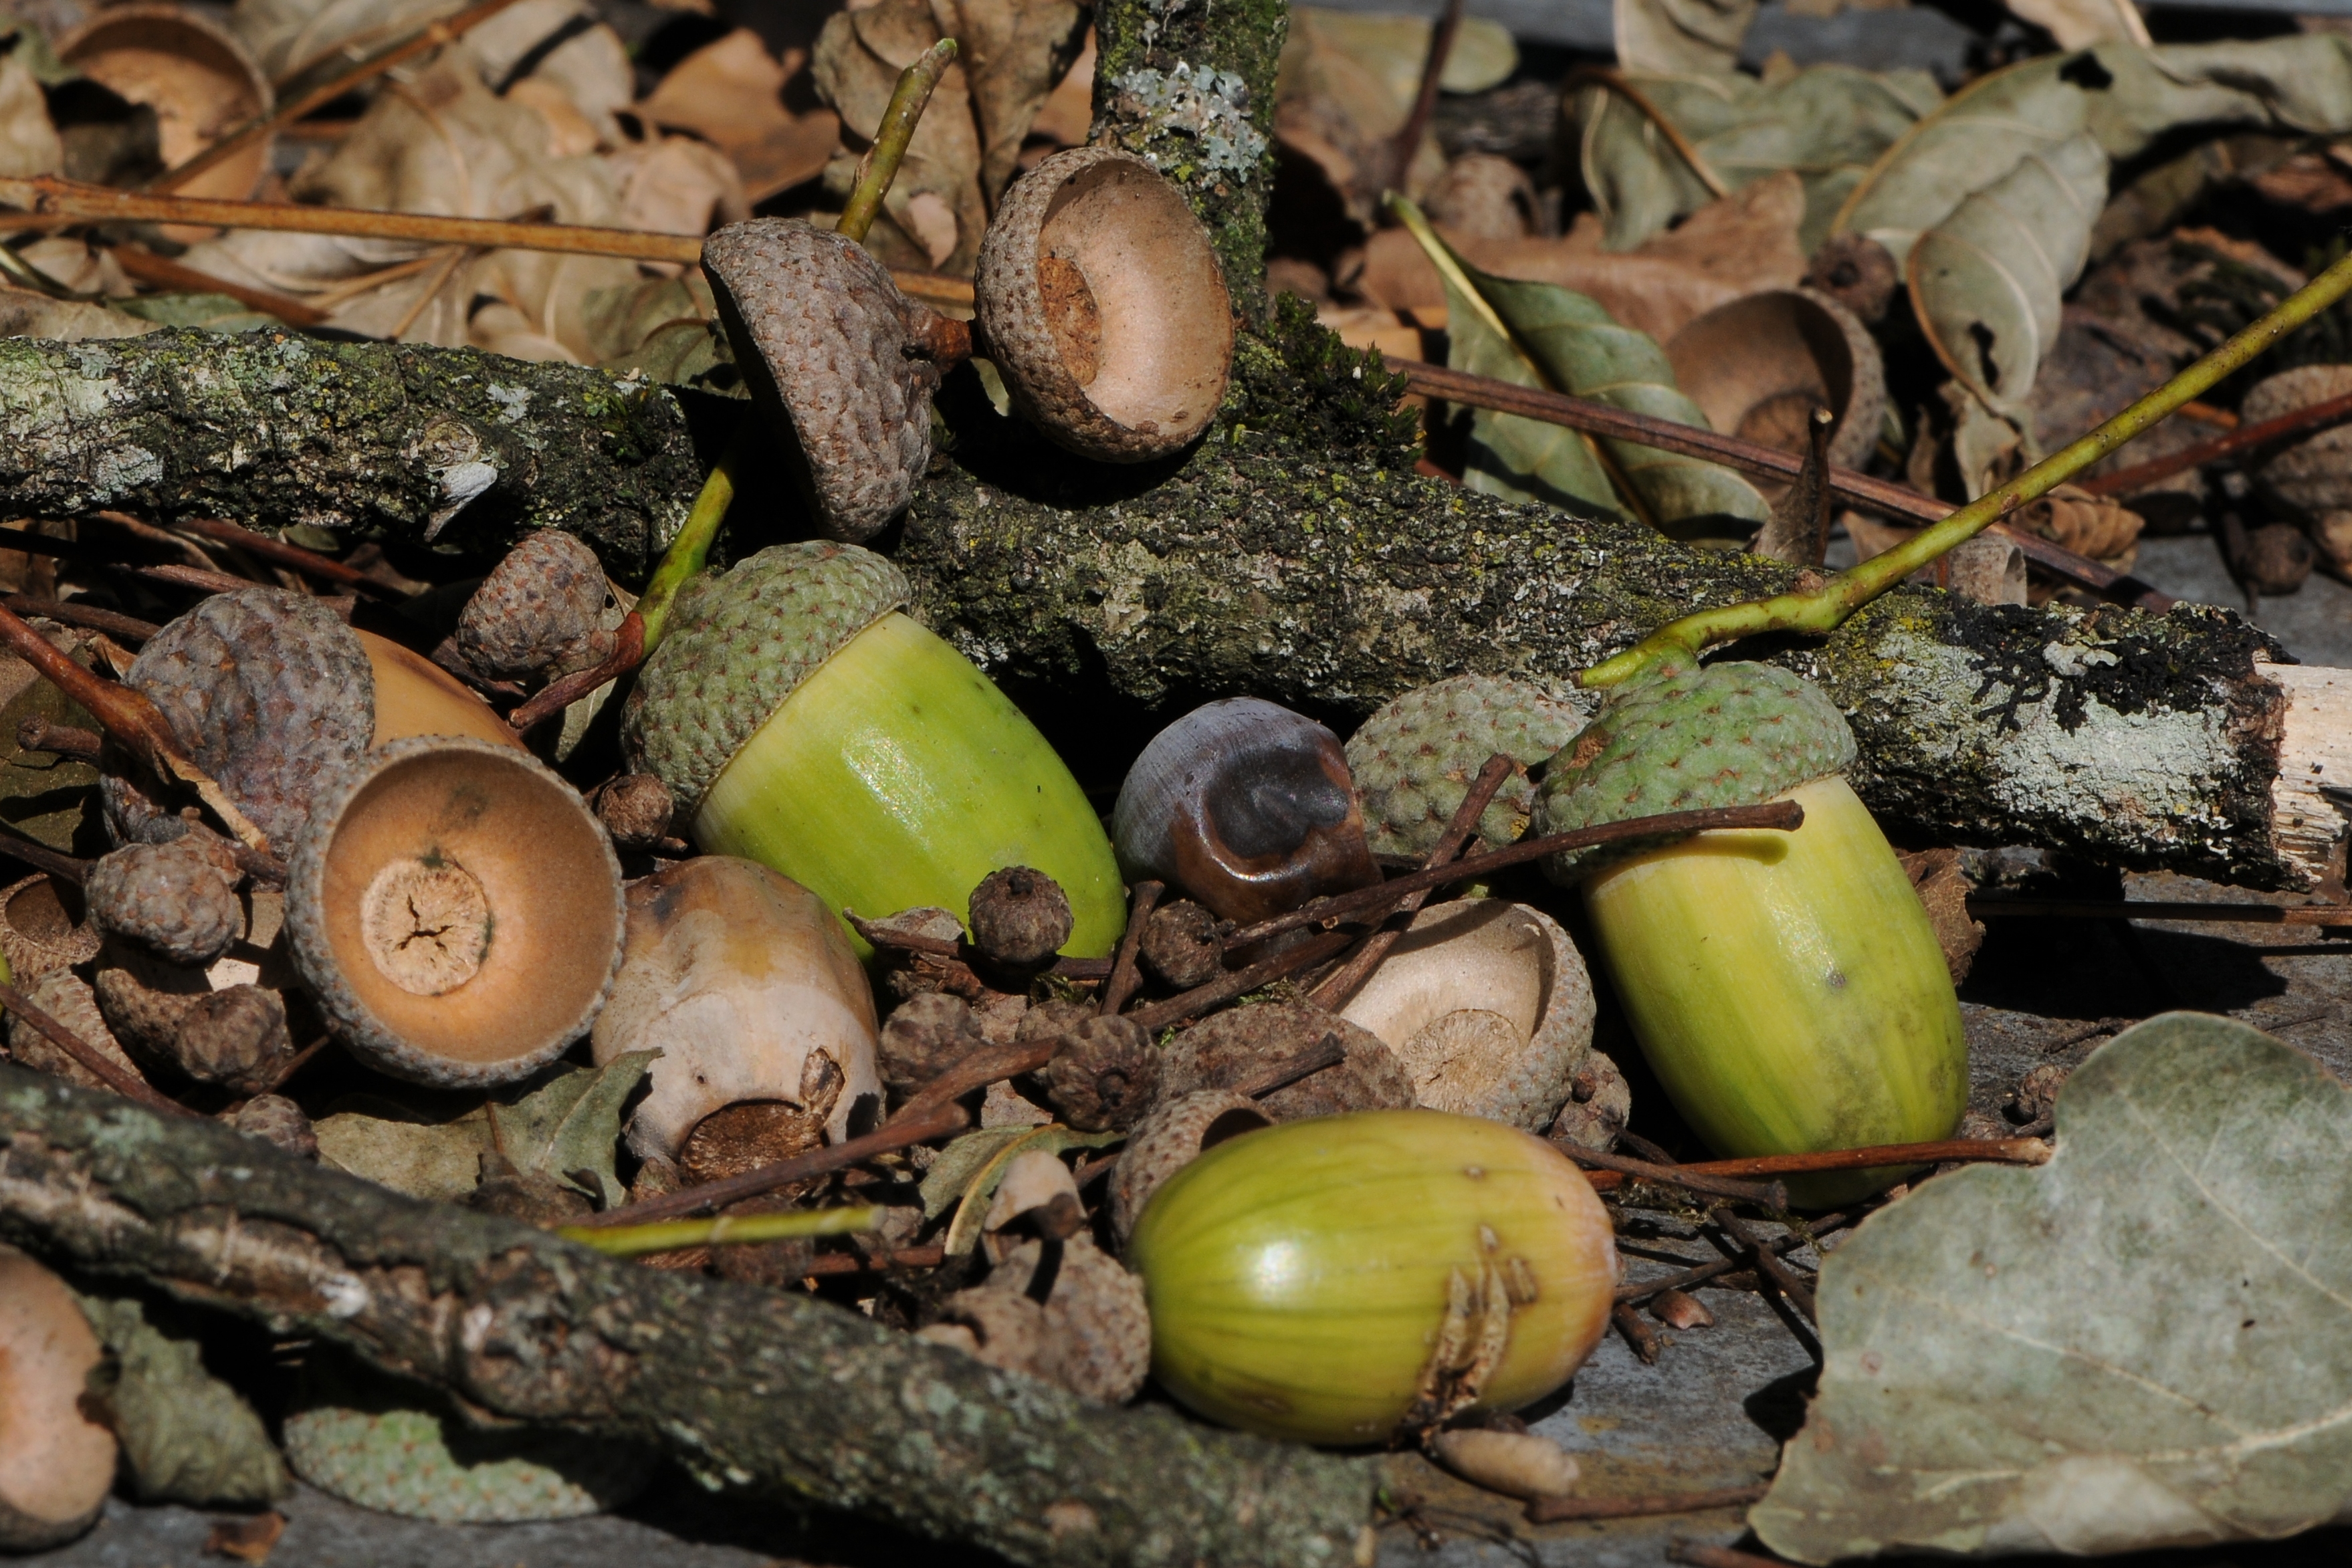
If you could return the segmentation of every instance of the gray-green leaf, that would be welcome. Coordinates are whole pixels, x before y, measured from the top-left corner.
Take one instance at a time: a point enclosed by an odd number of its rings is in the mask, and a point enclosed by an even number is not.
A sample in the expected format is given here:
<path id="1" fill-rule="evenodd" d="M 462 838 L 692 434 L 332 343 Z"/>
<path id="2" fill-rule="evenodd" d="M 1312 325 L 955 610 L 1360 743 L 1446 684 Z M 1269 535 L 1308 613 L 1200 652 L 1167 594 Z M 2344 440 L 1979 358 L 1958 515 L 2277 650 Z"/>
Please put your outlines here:
<path id="1" fill-rule="evenodd" d="M 1554 284 L 1495 277 L 1471 267 L 1454 253 L 1408 203 L 1399 207 L 1447 286 L 1451 367 L 1538 388 L 1546 386 L 1700 429 L 1709 428 L 1704 412 L 1675 387 L 1673 369 L 1654 339 L 1618 323 L 1591 298 Z M 1560 506 L 1619 507 L 1616 477 L 1633 491 L 1633 508 L 1662 527 L 1698 518 L 1732 517 L 1760 525 L 1769 515 L 1769 505 L 1745 478 L 1723 466 L 1630 442 L 1604 438 L 1607 466 L 1581 434 L 1523 417 L 1480 409 L 1474 422 L 1467 483 L 1470 488 Z"/>
<path id="2" fill-rule="evenodd" d="M 76 1293 L 79 1304 L 110 1354 L 107 1364 L 93 1376 L 91 1394 L 118 1438 L 135 1492 L 143 1501 L 174 1501 L 196 1507 L 257 1507 L 285 1497 L 292 1481 L 259 1416 L 236 1390 L 204 1367 L 199 1343 L 176 1306 L 136 1297 Z"/>
<path id="3" fill-rule="evenodd" d="M 1806 1563 L 1922 1548 L 1980 1555 L 2049 1551 L 2087 1554 L 2217 1541 L 2270 1539 L 2352 1514 L 2352 1093 L 2305 1055 L 2233 1019 L 2173 1013 L 2136 1027 L 2097 1051 L 2069 1081 L 2056 1103 L 2056 1155 L 2040 1168 L 1976 1166 L 1937 1180 L 1871 1218 L 1825 1261 L 1819 1294 L 1825 1364 L 1805 1428 L 1787 1446 L 1780 1473 L 1749 1522 L 1774 1551 Z"/>

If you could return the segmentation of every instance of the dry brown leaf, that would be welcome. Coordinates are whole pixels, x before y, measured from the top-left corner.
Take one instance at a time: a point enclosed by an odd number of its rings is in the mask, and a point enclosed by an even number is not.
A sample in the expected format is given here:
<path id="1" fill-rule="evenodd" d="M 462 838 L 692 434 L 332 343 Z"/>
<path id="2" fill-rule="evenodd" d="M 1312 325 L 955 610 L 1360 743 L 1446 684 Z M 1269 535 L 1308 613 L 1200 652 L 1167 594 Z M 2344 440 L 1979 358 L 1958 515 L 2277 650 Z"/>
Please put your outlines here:
<path id="1" fill-rule="evenodd" d="M 698 235 L 750 216 L 750 203 L 736 163 L 719 149 L 692 138 L 672 136 L 625 148 L 604 160 L 621 185 L 621 226 L 653 232 Z"/>
<path id="2" fill-rule="evenodd" d="M 2072 486 L 2062 486 L 2014 513 L 2006 522 L 2014 530 L 2031 533 L 2120 570 L 2127 570 L 2144 524 L 2140 516 L 2110 497 L 2092 496 Z"/>
<path id="3" fill-rule="evenodd" d="M 1411 316 L 1380 307 L 1347 307 L 1325 306 L 1318 311 L 1318 323 L 1337 333 L 1348 347 L 1360 350 L 1376 350 L 1390 361 L 1429 360 L 1422 328 Z"/>
<path id="4" fill-rule="evenodd" d="M 1617 320 L 1664 342 L 1696 316 L 1741 295 L 1763 288 L 1792 287 L 1803 277 L 1804 259 L 1794 236 L 1802 213 L 1802 190 L 1794 175 L 1784 172 L 1694 213 L 1682 225 L 1629 252 L 1603 252 L 1599 225 L 1584 215 L 1569 235 L 1559 239 L 1486 240 L 1441 230 L 1472 265 L 1498 277 L 1557 284 L 1592 298 Z M 1365 265 L 1354 286 L 1367 300 L 1393 310 L 1444 306 L 1444 287 L 1418 246 L 1403 230 L 1383 230 L 1368 241 Z"/>
<path id="5" fill-rule="evenodd" d="M 2050 32 L 2061 49 L 2072 50 L 2114 40 L 2147 46 L 2152 41 L 2143 18 L 2130 0 L 2007 0 L 2008 9 L 2021 19 Z"/>
<path id="6" fill-rule="evenodd" d="M 562 87 L 536 75 L 516 83 L 505 95 L 509 101 L 522 104 L 538 113 L 546 123 L 548 152 L 554 157 L 575 156 L 596 152 L 600 140 L 596 126 L 583 113 Z"/>
<path id="7" fill-rule="evenodd" d="M 509 82 L 516 69 L 530 59 L 530 70 L 522 79 L 560 90 L 595 129 L 599 146 L 614 146 L 623 140 L 616 112 L 630 107 L 635 97 L 635 73 L 625 44 L 612 28 L 599 22 L 562 37 L 584 14 L 572 0 L 524 0 L 466 35 L 466 43 L 479 63 L 485 82 L 495 89 L 506 83 L 509 92 L 521 82 Z M 551 38 L 562 39 L 535 61 L 531 55 Z"/>
<path id="8" fill-rule="evenodd" d="M 866 245 L 888 265 L 968 274 L 972 267 L 988 216 L 980 182 L 981 143 L 964 68 L 957 63 L 945 71 L 908 144 L 908 152 Z M 827 188 L 845 199 L 851 185 L 855 153 L 871 143 L 900 72 L 942 36 L 927 0 L 878 0 L 877 4 L 829 17 L 814 50 L 812 68 L 817 91 L 841 115 L 844 150 L 826 171 Z M 929 196 L 919 212 L 910 213 L 911 203 Z"/>
<path id="9" fill-rule="evenodd" d="M 686 57 L 667 74 L 652 94 L 637 105 L 638 115 L 653 124 L 694 133 L 714 144 L 736 163 L 745 196 L 754 204 L 820 175 L 840 139 L 840 117 L 828 108 L 796 116 L 784 108 L 780 94 L 806 59 L 798 50 L 780 63 L 750 29 L 739 29 Z"/>
<path id="10" fill-rule="evenodd" d="M 286 80 L 341 50 L 353 59 L 403 37 L 431 17 L 457 11 L 463 0 L 239 0 L 231 16 L 232 26 L 273 80 Z"/>
<path id="11" fill-rule="evenodd" d="M 1062 80 L 1048 96 L 1030 127 L 1031 136 L 1052 143 L 1057 148 L 1082 145 L 1087 141 L 1091 130 L 1093 89 L 1097 53 L 1096 37 L 1089 27 L 1079 53 Z"/>
<path id="12" fill-rule="evenodd" d="M 980 183 L 992 206 L 1015 172 L 1021 147 L 1038 112 L 1079 54 L 1087 16 L 1075 0 L 933 0 L 934 13 L 943 31 L 958 39 L 981 146 Z"/>
<path id="13" fill-rule="evenodd" d="M 63 144 L 48 116 L 42 89 L 26 66 L 13 55 L 0 60 L 0 174 L 16 178 L 57 172 L 64 166 Z"/>

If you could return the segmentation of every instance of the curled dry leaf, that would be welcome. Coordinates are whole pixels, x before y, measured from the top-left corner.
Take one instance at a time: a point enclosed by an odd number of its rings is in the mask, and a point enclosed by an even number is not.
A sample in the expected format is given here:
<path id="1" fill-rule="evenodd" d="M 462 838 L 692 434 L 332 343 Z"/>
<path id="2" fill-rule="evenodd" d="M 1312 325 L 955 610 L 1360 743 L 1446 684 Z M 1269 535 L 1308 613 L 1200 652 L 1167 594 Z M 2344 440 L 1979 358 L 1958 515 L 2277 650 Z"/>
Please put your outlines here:
<path id="1" fill-rule="evenodd" d="M 819 176 L 831 158 L 840 134 L 840 119 L 830 108 L 796 115 L 784 108 L 780 95 L 803 57 L 796 56 L 790 64 L 777 60 L 751 30 L 740 28 L 694 52 L 670 68 L 652 94 L 636 105 L 638 114 L 650 124 L 691 132 L 706 140 L 731 160 L 739 173 L 742 198 L 755 204 Z"/>
<path id="2" fill-rule="evenodd" d="M 1819 1292 L 1824 1368 L 1806 1421 L 1749 1523 L 1773 1551 L 1808 1563 L 1919 1548 L 1983 1556 L 2057 1550 L 2080 1554 L 2280 1537 L 2352 1513 L 2346 1485 L 2352 1401 L 2352 1254 L 2342 1243 L 2342 1215 L 2352 1199 L 2352 1093 L 2309 1058 L 2240 1022 L 2178 1012 L 2137 1026 L 2092 1054 L 2058 1095 L 2055 1155 L 2040 1167 L 1971 1166 L 1927 1184 L 1871 1218 L 1824 1261 Z"/>
<path id="3" fill-rule="evenodd" d="M 1613 0 L 1612 16 L 1615 50 L 1619 63 L 1629 70 L 1699 72 L 1729 75 L 1738 63 L 1741 45 L 1760 7 L 1760 0 Z"/>

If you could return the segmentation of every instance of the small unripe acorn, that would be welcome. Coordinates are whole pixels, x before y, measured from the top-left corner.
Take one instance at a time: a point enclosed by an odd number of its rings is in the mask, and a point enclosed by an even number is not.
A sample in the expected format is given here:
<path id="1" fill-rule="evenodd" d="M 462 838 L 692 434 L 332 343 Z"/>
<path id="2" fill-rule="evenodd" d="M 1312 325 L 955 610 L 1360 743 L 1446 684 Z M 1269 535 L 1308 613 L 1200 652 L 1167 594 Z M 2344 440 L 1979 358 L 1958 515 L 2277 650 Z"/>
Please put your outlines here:
<path id="1" fill-rule="evenodd" d="M 244 911 L 233 890 L 234 880 L 197 833 L 190 832 L 166 844 L 132 843 L 108 854 L 93 864 L 84 886 L 89 915 L 106 933 L 135 942 L 162 958 L 183 965 L 207 966 L 226 953 L 244 929 Z"/>
<path id="2" fill-rule="evenodd" d="M 599 625 L 608 589 L 601 563 L 586 544 L 557 528 L 542 528 L 527 535 L 484 580 L 458 614 L 455 634 L 460 653 L 474 669 L 492 678 L 555 677 L 593 665 L 611 652 L 615 635 Z"/>
<path id="3" fill-rule="evenodd" d="M 1738 1157 L 1896 1144 L 1948 1137 L 1966 1106 L 1966 1043 L 1949 972 L 1926 912 L 1882 832 L 1837 771 L 1853 758 L 1853 740 L 1842 715 L 1816 687 L 1774 666 L 1730 662 L 1700 669 L 1685 661 L 1635 676 L 1546 771 L 1534 831 L 1548 832 L 1670 810 L 1796 800 L 1806 814 L 1798 831 L 1715 831 L 1661 847 L 1622 846 L 1546 862 L 1555 880 L 1580 879 L 1602 957 L 1648 1061 L 1684 1119 L 1719 1155 Z M 1790 1179 L 1791 1197 L 1807 1206 L 1842 1202 L 1884 1187 L 1900 1173 L 1885 1170 Z"/>
<path id="4" fill-rule="evenodd" d="M 1069 936 L 1073 919 L 1066 897 L 1050 877 L 1024 866 L 1012 866 L 992 873 L 973 892 L 968 907 L 973 944 L 990 964 L 1012 969 L 1038 968 L 1049 964 Z"/>
<path id="5" fill-rule="evenodd" d="M 1087 1132 L 1129 1127 L 1144 1115 L 1157 1097 L 1161 1076 L 1160 1054 L 1140 1026 L 1128 1017 L 1111 1016 L 1089 1018 L 1064 1035 L 1045 1073 L 1049 1097 L 1067 1125 Z"/>
<path id="6" fill-rule="evenodd" d="M 660 779 L 649 774 L 635 773 L 618 776 L 597 789 L 590 803 L 617 848 L 634 851 L 652 849 L 669 837 L 676 808 L 674 797 Z"/>
<path id="7" fill-rule="evenodd" d="M 1165 984 L 1182 991 L 1208 983 L 1223 969 L 1223 939 L 1230 925 L 1202 905 L 1190 900 L 1179 899 L 1155 908 L 1148 917 L 1139 950 L 1143 964 Z"/>
<path id="8" fill-rule="evenodd" d="M 964 1057 L 985 1047 L 969 1003 L 944 991 L 919 992 L 900 1004 L 883 1025 L 878 1037 L 877 1053 L 880 1074 L 887 1088 L 901 1096 L 913 1093 Z"/>
<path id="9" fill-rule="evenodd" d="M 637 767 L 662 779 L 674 794 L 701 850 L 759 861 L 815 892 L 831 908 L 871 915 L 921 906 L 959 907 L 987 873 L 1010 864 L 1032 867 L 1053 878 L 1069 899 L 1074 925 L 1063 950 L 1074 956 L 1108 956 L 1125 923 L 1124 890 L 1098 819 L 1067 768 L 1027 718 L 953 647 L 902 613 L 910 585 L 888 559 L 850 545 L 806 543 L 769 548 L 679 593 L 665 636 L 644 667 L 625 712 L 625 740 Z"/>
<path id="10" fill-rule="evenodd" d="M 1231 1137 L 1186 1165 L 1152 1194 L 1127 1245 L 1127 1263 L 1143 1278 L 1153 1331 L 1153 1372 L 1162 1386 L 1199 1414 L 1264 1436 L 1335 1445 L 1377 1444 L 1474 1409 L 1513 1410 L 1554 1391 L 1578 1369 L 1607 1325 L 1619 1268 L 1610 1219 L 1585 1176 L 1543 1141 L 1495 1122 L 1418 1110 L 1364 1113 L 1298 1122 Z"/>

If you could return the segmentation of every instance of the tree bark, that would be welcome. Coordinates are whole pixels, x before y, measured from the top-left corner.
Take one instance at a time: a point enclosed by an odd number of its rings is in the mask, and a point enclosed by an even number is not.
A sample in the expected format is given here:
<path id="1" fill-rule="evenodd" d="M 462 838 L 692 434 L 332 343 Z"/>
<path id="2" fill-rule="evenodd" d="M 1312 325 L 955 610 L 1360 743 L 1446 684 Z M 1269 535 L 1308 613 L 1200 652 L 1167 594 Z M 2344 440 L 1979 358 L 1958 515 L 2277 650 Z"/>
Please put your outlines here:
<path id="1" fill-rule="evenodd" d="M 798 1295 L 658 1271 L 606 1259 L 534 1228 L 401 1196 L 292 1158 L 209 1120 L 163 1120 L 122 1101 L 0 1064 L 0 1237 L 58 1265 L 160 1287 L 179 1299 L 341 1345 L 383 1369 L 443 1387 L 496 1414 L 663 1448 L 700 1475 L 885 1519 L 927 1536 L 977 1543 L 1021 1563 L 1055 1565 L 1340 1565 L 1365 1561 L 1374 1472 L 1370 1464 L 1201 1427 L 1163 1408 L 1118 1410 L 876 1325 L 855 1313 Z"/>
<path id="2" fill-rule="evenodd" d="M 211 515 L 264 527 L 305 523 L 427 538 L 462 516 L 465 534 L 486 545 L 509 538 L 526 522 L 563 528 L 589 540 L 619 572 L 641 574 L 683 520 L 702 475 L 677 402 L 650 382 L 619 381 L 599 371 L 423 347 L 327 342 L 275 330 L 239 335 L 167 329 L 120 341 L 69 343 L 0 339 L 0 495 L 12 516 L 68 516 L 114 507 L 159 520 Z"/>
<path id="3" fill-rule="evenodd" d="M 1144 157 L 1180 188 L 1208 232 L 1237 307 L 1252 320 L 1264 315 L 1266 209 L 1274 177 L 1273 130 L 1277 68 L 1288 28 L 1288 0 L 1221 0 L 1213 5 L 1172 0 L 1102 0 L 1096 7 L 1097 55 L 1091 142 L 1110 142 Z"/>

